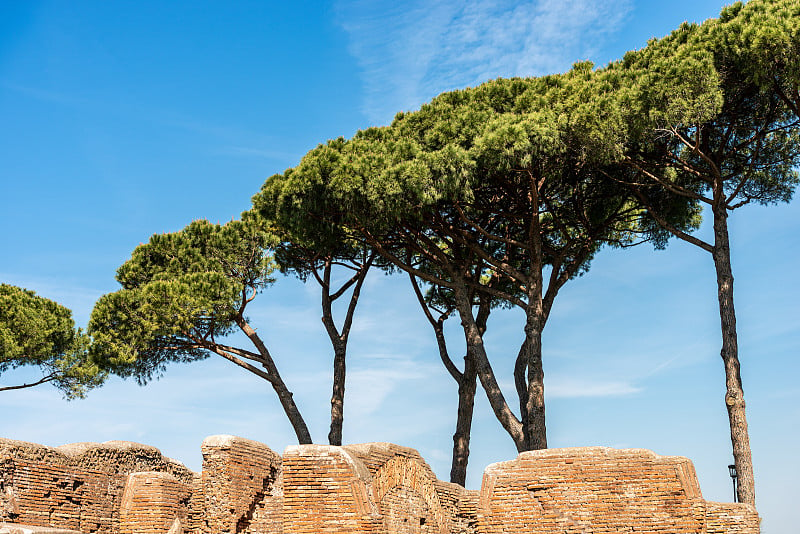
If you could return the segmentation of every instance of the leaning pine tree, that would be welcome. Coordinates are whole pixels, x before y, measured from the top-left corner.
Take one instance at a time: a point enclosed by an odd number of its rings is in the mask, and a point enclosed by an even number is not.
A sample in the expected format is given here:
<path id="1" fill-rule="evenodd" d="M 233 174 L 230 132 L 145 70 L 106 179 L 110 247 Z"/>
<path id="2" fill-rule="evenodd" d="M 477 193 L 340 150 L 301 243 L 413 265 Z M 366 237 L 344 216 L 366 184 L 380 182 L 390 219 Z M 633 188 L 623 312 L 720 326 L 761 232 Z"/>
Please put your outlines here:
<path id="1" fill-rule="evenodd" d="M 256 226 L 236 220 L 221 226 L 199 219 L 179 232 L 153 235 L 149 242 L 136 248 L 131 258 L 117 270 L 117 279 L 123 288 L 98 299 L 89 322 L 89 332 L 93 337 L 92 356 L 101 366 L 122 377 L 134 377 L 142 384 L 161 374 L 169 362 L 195 362 L 214 354 L 267 381 L 275 392 L 300 444 L 312 444 L 308 428 L 265 342 L 246 317 L 248 306 L 273 280 L 274 263 L 269 249 L 276 244 L 276 237 Z M 229 346 L 228 335 L 238 331 L 244 335 L 250 345 Z"/>

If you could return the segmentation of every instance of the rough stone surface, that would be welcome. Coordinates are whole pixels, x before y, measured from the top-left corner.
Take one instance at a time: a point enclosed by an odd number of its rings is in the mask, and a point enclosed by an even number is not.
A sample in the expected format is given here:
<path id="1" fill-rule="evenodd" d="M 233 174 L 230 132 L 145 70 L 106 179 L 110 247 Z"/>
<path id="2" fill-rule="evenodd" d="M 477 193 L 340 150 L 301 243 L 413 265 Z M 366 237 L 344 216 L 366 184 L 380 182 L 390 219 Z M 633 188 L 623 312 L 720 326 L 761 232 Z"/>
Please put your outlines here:
<path id="1" fill-rule="evenodd" d="M 682 534 L 758 534 L 760 520 L 752 505 L 706 502 L 702 497 L 693 466 L 687 458 L 660 456 L 643 449 L 620 450 L 598 447 L 523 452 L 514 460 L 490 465 L 485 472 L 481 491 L 472 491 L 439 480 L 416 450 L 387 443 L 371 443 L 341 447 L 310 445 L 288 447 L 282 458 L 262 443 L 224 434 L 208 438 L 202 443 L 203 474 L 194 473 L 149 446 L 129 442 L 79 443 L 55 448 L 0 438 L 0 533 L 72 534 L 206 534 L 417 533 L 434 534 L 513 533 L 613 533 L 640 532 Z"/>

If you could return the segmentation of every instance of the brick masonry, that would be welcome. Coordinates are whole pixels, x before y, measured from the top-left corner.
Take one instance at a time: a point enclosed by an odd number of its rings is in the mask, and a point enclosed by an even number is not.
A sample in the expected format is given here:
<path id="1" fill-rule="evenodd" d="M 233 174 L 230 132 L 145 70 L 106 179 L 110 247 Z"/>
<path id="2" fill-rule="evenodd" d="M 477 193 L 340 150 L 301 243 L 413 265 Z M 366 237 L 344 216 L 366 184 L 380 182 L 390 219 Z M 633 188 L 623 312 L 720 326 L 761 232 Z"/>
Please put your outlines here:
<path id="1" fill-rule="evenodd" d="M 212 436 L 202 442 L 203 473 L 194 473 L 176 461 L 163 457 L 156 448 L 128 442 L 84 443 L 55 448 L 0 438 L 0 532 L 71 532 L 107 534 L 200 534 L 423 533 L 427 534 L 496 533 L 598 533 L 650 532 L 655 533 L 758 534 L 759 517 L 751 505 L 706 502 L 702 497 L 693 466 L 687 458 L 660 456 L 643 449 L 620 450 L 598 447 L 523 452 L 515 460 L 493 464 L 485 470 L 481 491 L 472 491 L 439 480 L 416 450 L 387 443 L 372 443 L 339 447 L 316 445 L 288 446 L 282 458 L 263 444 L 234 436 Z"/>

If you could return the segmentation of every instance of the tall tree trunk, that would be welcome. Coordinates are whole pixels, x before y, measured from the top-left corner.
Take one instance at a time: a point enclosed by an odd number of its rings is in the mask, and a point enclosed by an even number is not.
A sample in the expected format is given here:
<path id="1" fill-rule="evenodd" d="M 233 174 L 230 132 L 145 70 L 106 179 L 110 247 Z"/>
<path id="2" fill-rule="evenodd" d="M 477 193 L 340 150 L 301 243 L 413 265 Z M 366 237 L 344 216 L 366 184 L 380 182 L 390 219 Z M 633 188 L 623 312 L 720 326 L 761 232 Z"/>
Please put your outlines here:
<path id="1" fill-rule="evenodd" d="M 322 280 L 322 321 L 325 327 L 334 350 L 332 395 L 331 400 L 331 415 L 328 441 L 330 445 L 342 446 L 346 368 L 346 359 L 347 345 L 355 311 L 366 275 L 370 268 L 375 256 L 374 251 L 361 266 L 355 276 L 348 281 L 336 292 L 332 294 L 330 284 L 333 258 L 328 258 L 325 262 Z M 342 295 L 351 284 L 353 288 L 341 329 L 337 329 L 333 316 L 332 306 L 334 301 Z"/>
<path id="2" fill-rule="evenodd" d="M 477 368 L 468 351 L 464 358 L 464 370 L 458 381 L 458 391 L 459 399 L 455 432 L 453 436 L 453 447 L 450 482 L 465 486 L 466 482 L 472 421 L 474 412 L 474 401 L 477 388 Z M 482 337 L 486 330 L 486 326 L 491 309 L 491 300 L 487 297 L 481 297 L 476 323 Z M 445 338 L 437 333 L 437 340 L 441 339 L 440 344 L 440 352 Z"/>
<path id="3" fill-rule="evenodd" d="M 514 368 L 515 382 L 520 402 L 521 421 L 524 438 L 523 444 L 524 450 L 535 450 L 547 448 L 545 420 L 544 375 L 542 364 L 542 332 L 545 322 L 543 295 L 544 282 L 543 271 L 545 264 L 542 239 L 542 228 L 540 222 L 541 188 L 544 182 L 541 178 L 537 179 L 530 173 L 530 200 L 533 211 L 528 230 L 528 242 L 530 246 L 528 257 L 530 277 L 526 281 L 527 305 L 525 309 L 526 316 L 525 337 Z"/>
<path id="4" fill-rule="evenodd" d="M 526 353 L 527 369 L 527 385 L 521 403 L 524 407 L 522 421 L 525 438 L 526 450 L 532 450 L 547 449 L 545 416 L 544 375 L 542 360 L 542 327 L 540 321 L 535 318 L 529 318 L 525 330 L 526 336 L 524 347 Z"/>
<path id="5" fill-rule="evenodd" d="M 719 307 L 722 333 L 722 344 L 721 355 L 724 365 L 726 380 L 726 389 L 725 402 L 728 412 L 734 460 L 738 479 L 738 501 L 755 505 L 755 490 L 752 460 L 745 410 L 745 403 L 740 370 L 734 303 L 733 282 L 727 221 L 727 207 L 722 203 L 713 208 L 715 242 L 713 255 L 717 278 Z"/>
<path id="6" fill-rule="evenodd" d="M 469 353 L 464 358 L 465 363 L 462 377 L 459 383 L 458 392 L 459 398 L 455 433 L 453 437 L 453 446 L 450 482 L 465 486 L 467 473 L 468 461 L 470 452 L 469 448 L 471 435 L 471 428 L 474 410 L 474 403 L 477 386 L 477 369 Z"/>
<path id="7" fill-rule="evenodd" d="M 344 410 L 343 412 L 345 388 L 346 368 L 346 344 L 339 342 L 334 344 L 333 377 L 333 382 L 331 402 L 331 419 L 328 439 L 329 445 L 342 446 L 342 433 Z"/>
<path id="8" fill-rule="evenodd" d="M 311 444 L 312 442 L 309 430 L 300 412 L 293 399 L 293 395 L 288 389 L 281 377 L 275 364 L 266 346 L 254 330 L 247 322 L 238 317 L 237 324 L 258 350 L 265 361 L 263 365 L 271 377 L 270 381 L 289 420 L 295 432 L 299 444 Z"/>

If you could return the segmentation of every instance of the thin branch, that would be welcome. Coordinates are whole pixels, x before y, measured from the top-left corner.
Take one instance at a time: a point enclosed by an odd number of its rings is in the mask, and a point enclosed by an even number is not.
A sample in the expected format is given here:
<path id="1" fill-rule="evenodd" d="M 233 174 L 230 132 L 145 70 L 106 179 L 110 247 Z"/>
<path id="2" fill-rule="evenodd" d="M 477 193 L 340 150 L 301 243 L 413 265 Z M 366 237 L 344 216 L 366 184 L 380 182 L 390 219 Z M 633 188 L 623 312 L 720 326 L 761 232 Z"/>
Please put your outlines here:
<path id="1" fill-rule="evenodd" d="M 732 205 L 727 205 L 727 209 L 731 211 L 748 204 L 754 200 L 753 198 L 748 198 L 744 200 Z"/>
<path id="2" fill-rule="evenodd" d="M 228 352 L 220 348 L 216 349 L 208 349 L 237 365 L 264 379 L 273 384 L 277 383 L 276 382 L 271 375 L 247 362 Z"/>
<path id="3" fill-rule="evenodd" d="M 257 354 L 246 350 L 234 347 L 216 343 L 213 345 L 223 350 L 230 352 L 237 355 L 263 364 L 266 360 L 264 358 Z"/>
<path id="4" fill-rule="evenodd" d="M 526 284 L 528 281 L 528 277 L 523 273 L 506 262 L 497 259 L 487 253 L 482 247 L 477 245 L 462 234 L 460 240 L 462 244 L 466 246 L 488 264 L 505 273 L 512 279 L 521 284 Z"/>
<path id="5" fill-rule="evenodd" d="M 449 355 L 446 344 L 443 332 L 443 323 L 450 314 L 442 314 L 437 321 L 432 316 L 414 275 L 409 275 L 413 289 L 422 309 L 434 330 L 437 341 L 440 357 L 446 369 L 453 379 L 460 385 L 463 380 L 463 374 L 457 368 Z"/>
<path id="6" fill-rule="evenodd" d="M 776 92 L 781 99 L 790 109 L 794 114 L 796 116 L 800 115 L 800 110 L 795 102 L 784 92 L 782 87 L 777 78 L 773 77 L 774 87 Z M 800 93 L 800 91 L 797 92 Z"/>
<path id="7" fill-rule="evenodd" d="M 12 386 L 6 386 L 0 387 L 0 392 L 4 391 L 15 390 L 32 387 L 48 382 L 55 380 L 57 377 L 56 373 L 51 373 L 53 374 L 48 375 L 37 381 L 32 383 Z"/>
<path id="8" fill-rule="evenodd" d="M 709 164 L 718 178 L 721 178 L 721 174 L 716 164 L 705 152 L 701 151 L 699 147 L 700 141 L 700 135 L 698 127 L 697 142 L 694 144 L 689 143 L 676 129 L 671 129 L 671 133 L 681 141 L 686 146 L 690 148 L 698 155 Z"/>
<path id="9" fill-rule="evenodd" d="M 732 200 L 736 198 L 741 191 L 748 180 L 748 177 L 745 175 L 739 182 L 734 190 L 724 201 L 726 206 L 729 206 Z M 737 206 L 746 204 L 750 202 L 750 199 L 739 203 Z M 734 207 L 730 209 L 735 209 Z"/>
<path id="10" fill-rule="evenodd" d="M 407 273 L 411 282 L 413 290 L 422 309 L 427 319 L 432 326 L 436 329 L 437 320 L 433 318 L 433 317 L 422 293 L 416 280 L 416 276 L 410 273 Z"/>
<path id="11" fill-rule="evenodd" d="M 172 350 L 203 349 L 208 350 L 217 354 L 221 351 L 227 352 L 261 363 L 262 365 L 266 363 L 266 359 L 260 355 L 247 350 L 218 343 L 214 341 L 209 341 L 205 338 L 199 338 L 188 333 L 186 337 L 195 343 L 178 346 L 162 347 L 163 349 Z"/>
<path id="12" fill-rule="evenodd" d="M 354 261 L 352 263 L 339 261 L 331 261 L 331 265 L 340 266 L 354 271 L 358 271 L 361 269 L 362 265 Z"/>
<path id="13" fill-rule="evenodd" d="M 471 289 L 483 292 L 494 297 L 501 299 L 521 308 L 525 308 L 527 305 L 523 300 L 504 291 L 488 286 L 479 283 L 472 280 L 465 280 L 465 284 Z"/>
<path id="14" fill-rule="evenodd" d="M 311 271 L 313 275 L 317 281 L 324 291 L 328 289 L 328 287 L 321 277 L 319 275 L 316 268 L 312 268 Z"/>
<path id="15" fill-rule="evenodd" d="M 350 331 L 356 306 L 360 296 L 360 292 L 367 274 L 373 262 L 376 255 L 375 251 L 372 252 L 367 260 L 361 267 L 355 287 L 352 293 L 342 329 L 342 337 L 347 338 Z"/>
<path id="16" fill-rule="evenodd" d="M 323 276 L 321 298 L 321 303 L 323 314 L 322 320 L 331 341 L 332 341 L 335 347 L 341 339 L 340 334 L 334 322 L 332 310 L 332 300 L 329 292 L 332 267 L 330 258 L 325 260 L 323 271 Z"/>
<path id="17" fill-rule="evenodd" d="M 712 180 L 708 179 L 704 174 L 704 173 L 694 167 L 688 162 L 674 153 L 669 153 L 669 157 L 671 161 L 678 164 L 677 167 L 682 170 L 692 175 L 696 178 L 710 185 L 712 184 Z M 665 168 L 672 167 L 676 167 L 674 164 L 672 165 L 656 165 L 659 167 Z"/>
<path id="18" fill-rule="evenodd" d="M 456 208 L 462 221 L 475 229 L 478 233 L 491 240 L 506 244 L 512 246 L 523 248 L 526 248 L 526 244 L 515 240 L 498 236 L 489 232 L 482 226 L 468 217 L 458 203 L 455 204 Z"/>
<path id="19" fill-rule="evenodd" d="M 655 174 L 648 171 L 629 157 L 626 159 L 627 163 L 646 176 L 650 178 L 675 194 L 688 198 L 702 201 L 710 205 L 712 204 L 712 201 L 703 196 L 685 189 L 670 182 L 664 180 Z M 605 175 L 610 178 L 621 183 L 627 183 L 610 175 L 604 171 L 600 171 Z"/>
<path id="20" fill-rule="evenodd" d="M 676 228 L 670 224 L 655 210 L 650 206 L 645 197 L 638 188 L 634 188 L 634 192 L 647 209 L 649 214 L 657 221 L 659 225 L 677 237 L 681 239 L 697 246 L 708 252 L 713 253 L 713 246 L 702 240 L 684 232 Z"/>
<path id="21" fill-rule="evenodd" d="M 560 272 L 556 278 L 552 276 L 556 269 L 555 264 L 551 273 L 551 281 L 548 285 L 546 293 L 543 299 L 543 306 L 544 320 L 546 321 L 549 315 L 558 292 L 566 283 L 571 277 L 575 275 L 580 267 L 584 263 L 591 253 L 591 249 L 588 245 L 584 244 L 580 254 L 576 255 L 572 261 L 568 263 L 566 268 L 561 271 L 560 263 L 558 269 Z"/>
<path id="22" fill-rule="evenodd" d="M 395 265 L 408 273 L 413 274 L 421 279 L 431 283 L 452 289 L 456 285 L 452 282 L 429 274 L 416 268 L 401 260 L 394 254 L 384 247 L 382 243 L 363 228 L 358 228 L 367 239 L 369 244 L 375 248 L 379 253 Z"/>
<path id="23" fill-rule="evenodd" d="M 337 290 L 334 294 L 330 296 L 331 301 L 334 301 L 340 297 L 354 284 L 358 281 L 361 276 L 362 271 L 359 268 L 359 271 Z"/>

